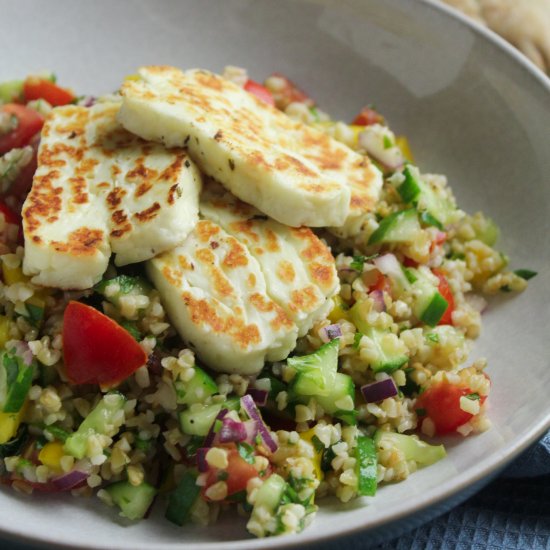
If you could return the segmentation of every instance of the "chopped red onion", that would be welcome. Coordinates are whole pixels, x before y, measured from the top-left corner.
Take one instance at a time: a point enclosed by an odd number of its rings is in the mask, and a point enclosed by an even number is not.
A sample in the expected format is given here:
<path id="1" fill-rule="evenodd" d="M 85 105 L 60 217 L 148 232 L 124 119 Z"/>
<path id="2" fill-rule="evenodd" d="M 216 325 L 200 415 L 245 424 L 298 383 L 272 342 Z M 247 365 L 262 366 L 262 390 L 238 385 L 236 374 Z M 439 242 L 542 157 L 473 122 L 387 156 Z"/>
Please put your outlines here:
<path id="1" fill-rule="evenodd" d="M 32 352 L 29 347 L 28 343 L 24 341 L 16 341 L 13 346 L 17 355 L 22 359 L 25 366 L 30 366 L 33 360 L 33 356 Z"/>
<path id="2" fill-rule="evenodd" d="M 383 292 L 384 291 L 378 290 L 374 290 L 369 293 L 369 297 L 373 300 L 375 310 L 379 312 L 385 312 L 386 310 L 386 306 L 384 301 Z"/>
<path id="3" fill-rule="evenodd" d="M 319 332 L 319 336 L 324 343 L 326 343 L 334 339 L 342 336 L 341 328 L 339 324 L 333 324 L 322 328 Z"/>
<path id="4" fill-rule="evenodd" d="M 384 145 L 382 136 L 378 129 L 378 125 L 372 125 L 365 128 L 358 136 L 360 146 L 367 152 L 367 154 L 390 171 L 396 171 L 401 169 L 404 165 L 405 159 L 401 150 L 397 145 L 387 148 Z"/>
<path id="5" fill-rule="evenodd" d="M 361 387 L 361 391 L 364 398 L 367 403 L 375 403 L 394 396 L 398 393 L 397 387 L 393 379 L 390 377 L 385 379 L 368 384 Z"/>
<path id="6" fill-rule="evenodd" d="M 264 406 L 266 405 L 269 393 L 267 390 L 265 390 L 254 388 L 248 388 L 247 394 L 251 395 L 255 402 L 259 406 Z"/>
<path id="7" fill-rule="evenodd" d="M 52 479 L 52 483 L 56 490 L 61 491 L 67 491 L 83 486 L 89 476 L 88 473 L 77 470 L 72 471 Z"/>
<path id="8" fill-rule="evenodd" d="M 228 409 L 222 409 L 218 414 L 215 419 L 204 441 L 204 447 L 211 447 L 213 443 L 216 436 L 215 428 L 217 420 L 221 420 L 225 417 L 228 412 Z"/>
<path id="9" fill-rule="evenodd" d="M 247 436 L 247 432 L 245 427 L 243 423 L 234 420 L 226 416 L 223 420 L 221 428 L 217 434 L 217 437 L 220 443 L 241 442 L 245 440 Z"/>
<path id="10" fill-rule="evenodd" d="M 247 434 L 245 441 L 251 445 L 255 444 L 255 442 L 258 432 L 258 423 L 254 420 L 250 419 L 242 423 L 245 427 Z"/>
<path id="11" fill-rule="evenodd" d="M 391 253 L 386 253 L 385 255 L 379 256 L 373 260 L 374 263 L 380 272 L 385 275 L 390 275 L 398 272 L 402 275 L 402 269 L 400 264 L 395 255 Z"/>
<path id="12" fill-rule="evenodd" d="M 198 470 L 203 473 L 207 471 L 208 471 L 208 464 L 206 461 L 206 455 L 210 448 L 202 447 L 197 449 L 196 456 Z"/>
<path id="13" fill-rule="evenodd" d="M 257 424 L 259 433 L 264 443 L 270 452 L 275 452 L 278 447 L 277 443 L 271 434 L 268 428 L 262 419 L 261 414 L 254 401 L 250 395 L 244 395 L 241 399 L 241 404 L 251 420 L 255 420 Z"/>

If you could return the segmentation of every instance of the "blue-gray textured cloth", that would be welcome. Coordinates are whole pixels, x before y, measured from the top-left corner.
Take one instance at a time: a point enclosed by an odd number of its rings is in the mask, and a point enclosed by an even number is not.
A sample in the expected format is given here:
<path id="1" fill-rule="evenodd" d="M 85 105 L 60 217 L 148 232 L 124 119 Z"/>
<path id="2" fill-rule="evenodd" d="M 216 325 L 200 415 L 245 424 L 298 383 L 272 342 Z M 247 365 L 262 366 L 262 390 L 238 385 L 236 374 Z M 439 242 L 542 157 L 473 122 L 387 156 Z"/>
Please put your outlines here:
<path id="1" fill-rule="evenodd" d="M 504 471 L 500 477 L 467 501 L 445 514 L 398 538 L 377 546 L 372 550 L 550 550 L 550 431 L 540 441 L 525 452 Z M 368 537 L 359 535 L 327 546 L 327 550 L 358 550 L 368 547 Z"/>

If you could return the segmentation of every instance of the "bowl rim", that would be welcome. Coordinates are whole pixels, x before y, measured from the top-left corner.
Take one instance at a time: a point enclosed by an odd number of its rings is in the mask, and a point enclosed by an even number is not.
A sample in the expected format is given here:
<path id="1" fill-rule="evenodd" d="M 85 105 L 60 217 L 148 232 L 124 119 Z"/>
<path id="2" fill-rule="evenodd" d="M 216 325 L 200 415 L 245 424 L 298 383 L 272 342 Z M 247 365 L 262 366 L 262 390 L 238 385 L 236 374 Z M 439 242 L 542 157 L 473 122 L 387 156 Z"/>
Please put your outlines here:
<path id="1" fill-rule="evenodd" d="M 414 511 L 405 503 L 397 504 L 391 511 L 367 524 L 360 524 L 354 527 L 338 528 L 337 523 L 330 534 L 315 535 L 312 530 L 308 537 L 300 536 L 274 537 L 260 540 L 262 548 L 287 549 L 323 543 L 334 542 L 338 539 L 355 535 L 384 527 L 414 514 L 419 514 L 446 501 L 477 484 L 475 492 L 482 488 L 484 479 L 488 482 L 532 444 L 539 440 L 550 428 L 550 407 L 546 414 L 519 436 L 504 450 L 489 455 L 478 464 L 474 474 L 468 470 L 455 477 L 446 484 L 444 490 L 435 487 L 416 498 Z M 523 54 L 508 42 L 490 29 L 459 11 L 438 0 L 414 0 L 429 9 L 442 13 L 447 17 L 458 21 L 483 39 L 496 46 L 511 58 L 550 95 L 550 78 Z M 6 530 L 6 526 L 0 525 L 0 540 L 10 541 L 47 548 L 85 550 L 102 550 L 108 547 L 63 541 L 47 535 L 35 536 L 18 528 Z M 251 550 L 258 547 L 259 538 L 220 542 L 185 543 L 185 547 L 191 550 Z M 115 543 L 109 545 L 109 550 L 151 550 L 151 543 L 126 545 Z M 155 550 L 175 550 L 174 542 L 155 544 Z M 445 510 L 434 513 L 433 517 L 441 515 Z"/>

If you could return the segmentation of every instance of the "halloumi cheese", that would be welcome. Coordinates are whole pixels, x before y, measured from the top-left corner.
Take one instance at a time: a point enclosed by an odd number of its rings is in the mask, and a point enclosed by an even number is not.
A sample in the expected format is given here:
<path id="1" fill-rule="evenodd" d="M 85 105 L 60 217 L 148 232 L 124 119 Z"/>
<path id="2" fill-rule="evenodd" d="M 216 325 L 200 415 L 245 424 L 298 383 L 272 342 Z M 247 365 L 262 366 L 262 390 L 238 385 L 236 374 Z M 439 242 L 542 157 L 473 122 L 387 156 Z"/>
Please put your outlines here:
<path id="1" fill-rule="evenodd" d="M 115 264 L 122 265 L 146 260 L 181 243 L 198 221 L 198 201 L 201 185 L 201 174 L 182 148 L 169 150 L 158 144 L 146 142 L 125 130 L 116 120 L 120 102 L 111 101 L 96 104 L 92 107 L 68 106 L 54 109 L 46 120 L 38 153 L 38 166 L 31 189 L 23 208 L 23 225 L 25 241 L 24 272 L 33 276 L 32 282 L 45 286 L 80 289 L 88 288 L 100 280 L 107 267 L 111 251 L 116 254 Z"/>
<path id="2" fill-rule="evenodd" d="M 182 245 L 147 262 L 147 273 L 159 292 L 172 323 L 184 340 L 192 345 L 201 359 L 213 369 L 224 372 L 252 375 L 260 371 L 266 360 L 275 361 L 284 359 L 296 345 L 297 327 L 281 308 L 267 295 L 265 279 L 258 263 L 243 244 L 223 230 L 219 225 L 207 220 L 201 220 Z"/>
<path id="3" fill-rule="evenodd" d="M 200 206 L 201 216 L 218 224 L 226 231 L 247 247 L 249 251 L 258 261 L 266 281 L 267 293 L 288 315 L 298 326 L 299 336 L 305 335 L 315 322 L 325 317 L 333 302 L 329 298 L 339 291 L 339 282 L 333 256 L 325 244 L 307 227 L 295 228 L 289 227 L 268 218 L 255 208 L 240 201 L 215 182 L 205 180 Z"/>
<path id="4" fill-rule="evenodd" d="M 378 183 L 376 170 L 365 156 L 360 155 L 319 130 L 292 119 L 235 84 L 207 71 L 196 69 L 183 72 L 173 67 L 151 66 L 139 69 L 139 79 L 126 81 L 122 86 L 123 103 L 118 119 L 130 131 L 146 139 L 161 142 L 168 146 L 185 146 L 203 172 L 213 177 L 240 199 L 255 206 L 274 219 L 289 226 L 342 227 L 352 222 L 365 211 L 373 208 Z"/>

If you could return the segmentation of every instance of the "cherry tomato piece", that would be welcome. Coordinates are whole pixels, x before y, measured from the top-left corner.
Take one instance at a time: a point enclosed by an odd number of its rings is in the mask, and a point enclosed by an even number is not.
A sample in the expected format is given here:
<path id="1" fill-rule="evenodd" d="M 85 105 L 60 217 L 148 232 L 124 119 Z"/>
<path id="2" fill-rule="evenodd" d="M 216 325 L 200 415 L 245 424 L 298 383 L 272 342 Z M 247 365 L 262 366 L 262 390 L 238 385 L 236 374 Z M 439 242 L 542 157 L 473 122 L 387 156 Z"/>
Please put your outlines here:
<path id="1" fill-rule="evenodd" d="M 128 377 L 140 367 L 146 363 L 147 357 L 142 348 L 130 334 L 113 320 L 90 306 L 74 301 L 70 301 L 65 311 L 63 323 L 63 339 L 64 359 L 67 375 L 72 384 L 98 384 L 104 386 L 115 385 Z"/>
<path id="2" fill-rule="evenodd" d="M 353 125 L 366 126 L 377 124 L 384 124 L 385 122 L 384 117 L 376 111 L 369 106 L 365 106 L 360 112 L 354 119 L 352 123 Z"/>
<path id="3" fill-rule="evenodd" d="M 270 91 L 266 88 L 260 84 L 250 79 L 244 84 L 244 89 L 256 96 L 259 99 L 270 105 L 275 106 L 275 101 Z"/>
<path id="4" fill-rule="evenodd" d="M 45 100 L 53 106 L 62 106 L 71 103 L 75 98 L 73 93 L 59 86 L 47 79 L 32 77 L 28 77 L 24 84 L 24 94 L 26 101 L 41 99 Z"/>
<path id="5" fill-rule="evenodd" d="M 12 149 L 22 147 L 28 144 L 35 135 L 41 130 L 44 123 L 43 117 L 37 112 L 25 106 L 16 104 L 6 104 L 1 107 L 1 111 L 17 117 L 17 125 L 15 129 L 4 135 L 0 135 L 0 155 L 4 154 Z"/>
<path id="6" fill-rule="evenodd" d="M 432 272 L 438 277 L 439 281 L 438 290 L 439 292 L 447 302 L 448 306 L 440 320 L 438 325 L 452 325 L 452 314 L 455 308 L 454 299 L 453 295 L 446 277 L 442 271 L 438 269 L 433 269 Z"/>

